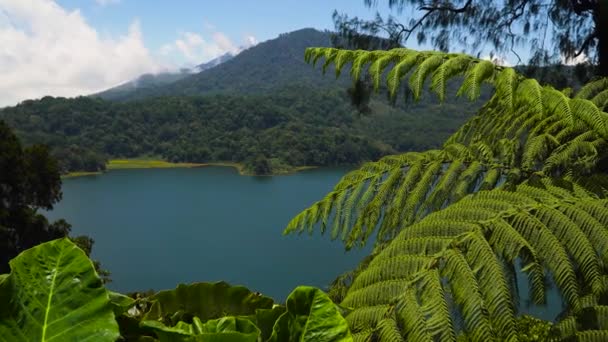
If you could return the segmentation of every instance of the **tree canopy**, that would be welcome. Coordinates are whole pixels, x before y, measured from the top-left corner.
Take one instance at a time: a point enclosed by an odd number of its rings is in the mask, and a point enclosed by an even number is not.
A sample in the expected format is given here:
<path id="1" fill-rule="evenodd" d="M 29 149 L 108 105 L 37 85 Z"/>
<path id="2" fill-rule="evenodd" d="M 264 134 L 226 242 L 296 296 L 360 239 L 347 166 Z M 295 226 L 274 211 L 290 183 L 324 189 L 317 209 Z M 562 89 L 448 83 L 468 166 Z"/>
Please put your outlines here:
<path id="1" fill-rule="evenodd" d="M 272 95 L 223 95 L 158 97 L 129 102 L 115 102 L 94 98 L 81 97 L 73 99 L 45 97 L 39 100 L 28 100 L 16 106 L 0 109 L 0 117 L 12 126 L 25 144 L 46 144 L 57 159 L 62 172 L 103 170 L 107 159 L 149 157 L 175 162 L 234 162 L 242 164 L 248 172 L 262 174 L 283 172 L 293 167 L 308 166 L 350 165 L 372 160 L 397 151 L 420 150 L 436 147 L 474 112 L 475 107 L 464 101 L 454 101 L 441 105 L 428 100 L 408 107 L 403 104 L 392 109 L 384 99 L 375 99 L 368 104 L 381 114 L 360 118 L 351 107 L 344 91 L 340 86 L 313 90 L 301 84 L 276 90 Z M 434 125 L 428 125 L 421 113 L 436 118 Z M 445 115 L 456 110 L 460 115 Z"/>
<path id="2" fill-rule="evenodd" d="M 52 209 L 54 204 L 61 198 L 61 183 L 58 165 L 55 159 L 50 156 L 48 148 L 42 145 L 34 145 L 24 148 L 5 122 L 0 119 L 0 266 L 0 273 L 8 272 L 8 261 L 22 251 L 43 242 L 66 236 L 69 231 L 69 225 L 63 220 L 50 224 L 43 215 L 37 213 L 38 209 Z"/>
<path id="3" fill-rule="evenodd" d="M 402 20 L 393 16 L 383 17 L 378 14 L 372 21 L 334 12 L 334 20 L 338 33 L 350 43 L 356 42 L 369 44 L 370 38 L 379 35 L 387 38 L 382 45 L 376 40 L 373 48 L 392 48 L 416 38 L 418 43 L 429 43 L 441 51 L 452 51 L 463 48 L 470 53 L 479 55 L 489 46 L 493 55 L 510 55 L 520 62 L 542 65 L 559 63 L 582 56 L 587 58 L 598 67 L 595 73 L 599 75 L 608 76 L 608 27 L 605 23 L 608 13 L 608 2 L 604 0 L 515 0 L 505 1 L 483 0 L 451 0 L 437 1 L 415 0 L 388 0 L 389 7 L 397 10 Z M 522 46 L 531 47 L 530 61 L 522 61 L 515 49 Z M 363 0 L 369 8 L 384 2 L 376 0 Z"/>

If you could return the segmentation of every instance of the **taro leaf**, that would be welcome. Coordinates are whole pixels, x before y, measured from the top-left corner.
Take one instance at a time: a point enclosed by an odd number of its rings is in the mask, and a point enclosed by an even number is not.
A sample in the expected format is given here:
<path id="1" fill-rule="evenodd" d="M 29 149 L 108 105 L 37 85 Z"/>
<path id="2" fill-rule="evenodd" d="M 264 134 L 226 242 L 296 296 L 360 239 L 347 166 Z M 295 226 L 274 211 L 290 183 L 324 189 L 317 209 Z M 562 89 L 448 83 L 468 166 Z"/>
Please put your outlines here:
<path id="1" fill-rule="evenodd" d="M 260 309 L 256 310 L 255 317 L 250 319 L 255 319 L 256 324 L 261 332 L 262 341 L 267 341 L 272 334 L 274 325 L 278 319 L 287 309 L 283 306 L 276 305 L 271 309 Z"/>
<path id="2" fill-rule="evenodd" d="M 130 309 L 136 304 L 136 300 L 132 298 L 122 294 L 112 291 L 108 291 L 109 296 L 111 305 L 116 316 L 117 316 L 126 312 Z"/>
<path id="3" fill-rule="evenodd" d="M 144 320 L 162 320 L 169 325 L 175 325 L 179 320 L 190 324 L 194 316 L 198 317 L 202 322 L 226 316 L 241 316 L 254 315 L 257 309 L 270 309 L 273 305 L 272 299 L 253 292 L 242 286 L 231 286 L 225 282 L 215 283 L 197 283 L 189 285 L 180 284 L 175 290 L 161 291 L 151 297 L 150 301 L 156 301 L 152 306 L 149 312 L 145 315 Z"/>
<path id="4" fill-rule="evenodd" d="M 10 261 L 11 273 L 0 285 L 0 341 L 20 342 L 51 341 L 115 341 L 119 337 L 119 333 L 107 292 L 95 271 L 93 265 L 84 252 L 68 239 L 64 238 L 45 243 L 25 251 Z"/>
<path id="5" fill-rule="evenodd" d="M 146 335 L 152 335 L 152 333 L 146 329 L 140 326 L 140 321 L 143 315 L 143 308 L 147 303 L 145 298 L 136 300 L 128 296 L 122 295 L 122 294 L 110 291 L 109 294 L 112 307 L 120 330 L 120 334 L 123 339 L 127 341 L 135 341 L 139 342 L 150 341 L 157 341 L 152 337 Z"/>
<path id="6" fill-rule="evenodd" d="M 218 319 L 210 320 L 203 324 L 199 318 L 194 316 L 192 324 L 180 322 L 174 327 L 168 327 L 157 321 L 143 321 L 141 325 L 153 329 L 161 342 L 257 342 L 260 335 L 260 330 L 248 319 L 236 317 L 225 317 Z"/>
<path id="7" fill-rule="evenodd" d="M 301 286 L 295 289 L 289 296 L 286 304 L 287 310 L 279 319 L 275 324 L 273 333 L 269 341 L 278 342 L 286 341 L 319 342 L 353 341 L 346 321 L 342 316 L 339 309 L 324 292 L 313 287 Z"/>

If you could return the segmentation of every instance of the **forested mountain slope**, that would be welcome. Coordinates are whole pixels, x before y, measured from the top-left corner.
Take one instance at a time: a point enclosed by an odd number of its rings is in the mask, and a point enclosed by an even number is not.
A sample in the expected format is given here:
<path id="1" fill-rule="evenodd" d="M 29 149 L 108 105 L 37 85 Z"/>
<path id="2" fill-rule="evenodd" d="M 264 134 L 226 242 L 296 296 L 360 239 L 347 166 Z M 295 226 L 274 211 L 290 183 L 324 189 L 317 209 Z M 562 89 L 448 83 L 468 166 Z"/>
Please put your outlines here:
<path id="1" fill-rule="evenodd" d="M 104 168 L 107 158 L 153 157 L 176 162 L 235 162 L 244 164 L 251 173 L 267 173 L 287 170 L 295 166 L 322 166 L 359 163 L 400 151 L 422 150 L 437 147 L 478 108 L 483 98 L 475 105 L 458 98 L 439 105 L 430 94 L 418 103 L 399 101 L 393 106 L 384 95 L 373 95 L 370 102 L 371 114 L 361 116 L 352 105 L 346 89 L 352 85 L 349 75 L 343 75 L 339 80 L 313 72 L 303 59 L 305 48 L 312 45 L 329 45 L 329 35 L 309 28 L 286 34 L 246 50 L 218 66 L 168 84 L 137 88 L 133 91 L 113 93 L 125 101 L 110 101 L 92 97 L 70 99 L 46 97 L 42 99 L 25 101 L 17 106 L 0 109 L 0 118 L 8 122 L 26 144 L 41 143 L 50 145 L 54 155 L 58 157 L 63 171 L 96 171 Z M 447 86 L 455 93 L 456 87 Z"/>
<path id="2" fill-rule="evenodd" d="M 111 97 L 116 100 L 129 100 L 160 96 L 193 95 L 200 95 L 212 93 L 239 93 L 256 94 L 267 93 L 291 84 L 308 85 L 312 87 L 327 86 L 335 87 L 336 83 L 332 80 L 310 72 L 310 67 L 303 60 L 303 56 L 306 46 L 330 46 L 330 34 L 309 28 L 283 34 L 276 38 L 259 44 L 240 53 L 235 57 L 215 67 L 159 87 L 149 87 L 135 90 L 120 97 Z M 347 84 L 347 78 L 341 84 Z"/>
<path id="3" fill-rule="evenodd" d="M 294 86 L 285 88 L 271 95 L 213 95 L 194 97 L 164 97 L 121 103 L 86 97 L 71 99 L 47 97 L 36 101 L 25 101 L 18 106 L 5 108 L 0 113 L 0 118 L 12 125 L 25 144 L 40 143 L 48 144 L 61 163 L 64 171 L 86 170 L 93 171 L 102 169 L 106 158 L 151 156 L 177 162 L 213 162 L 224 161 L 246 163 L 252 170 L 255 162 L 264 164 L 268 162 L 276 168 L 288 168 L 292 166 L 354 164 L 367 160 L 373 160 L 398 150 L 412 150 L 436 146 L 469 116 L 467 111 L 459 110 L 458 105 L 445 105 L 415 104 L 409 113 L 393 108 L 380 101 L 372 101 L 373 115 L 361 117 L 351 106 L 344 89 L 314 90 Z M 307 97 L 302 96 L 306 89 Z"/>
<path id="4" fill-rule="evenodd" d="M 147 92 L 154 88 L 158 88 L 175 82 L 190 76 L 195 73 L 199 73 L 218 66 L 234 57 L 233 53 L 227 53 L 204 63 L 198 65 L 193 68 L 183 68 L 178 71 L 170 71 L 153 74 L 145 74 L 140 76 L 135 79 L 122 84 L 99 93 L 91 95 L 93 97 L 100 97 L 107 100 L 116 100 L 127 99 L 135 92 L 144 90 Z"/>

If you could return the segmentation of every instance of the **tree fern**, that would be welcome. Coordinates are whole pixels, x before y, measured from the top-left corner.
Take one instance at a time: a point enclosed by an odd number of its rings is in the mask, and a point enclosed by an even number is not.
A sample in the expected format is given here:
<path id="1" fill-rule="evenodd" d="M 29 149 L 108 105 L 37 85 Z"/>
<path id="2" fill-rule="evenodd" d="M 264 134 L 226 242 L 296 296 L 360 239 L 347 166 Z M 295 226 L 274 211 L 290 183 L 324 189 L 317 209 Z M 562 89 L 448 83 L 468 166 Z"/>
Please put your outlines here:
<path id="1" fill-rule="evenodd" d="M 465 55 L 397 49 L 392 51 L 352 52 L 351 75 L 357 80 L 368 66 L 375 88 L 379 89 L 387 68 L 386 85 L 391 98 L 395 98 L 408 74 L 407 86 L 418 100 L 427 81 L 431 77 L 430 87 L 443 102 L 446 96 L 446 82 L 460 75 L 463 82 L 457 94 L 475 100 L 480 94 L 481 85 L 487 83 L 495 88 L 494 94 L 478 113 L 448 139 L 442 149 L 391 156 L 366 164 L 344 176 L 331 193 L 292 220 L 285 232 L 310 232 L 319 221 L 324 232 L 328 216 L 334 215 L 333 237 L 340 235 L 348 248 L 363 244 L 376 232 L 376 250 L 340 284 L 340 303 L 351 310 L 346 318 L 357 340 L 453 341 L 464 337 L 477 341 L 517 341 L 519 325 L 516 320 L 519 297 L 517 286 L 518 269 L 528 277 L 531 301 L 545 303 L 546 281 L 551 280 L 562 295 L 568 315 L 555 327 L 561 337 L 582 340 L 600 340 L 606 337 L 606 325 L 584 326 L 578 321 L 592 308 L 598 308 L 596 317 L 605 317 L 608 293 L 608 201 L 603 199 L 608 193 L 608 176 L 602 171 L 607 160 L 608 114 L 603 112 L 608 100 L 608 80 L 600 79 L 586 85 L 573 96 L 571 88 L 560 91 L 519 75 L 516 71 Z M 322 48 L 312 48 L 306 51 L 308 61 L 323 57 L 332 60 L 334 54 Z"/>
<path id="2" fill-rule="evenodd" d="M 564 296 L 571 312 L 580 312 L 581 298 L 586 295 L 596 296 L 608 290 L 601 274 L 605 256 L 599 252 L 607 241 L 597 239 L 597 234 L 607 234 L 606 226 L 589 227 L 598 219 L 605 220 L 608 211 L 603 200 L 590 196 L 579 197 L 573 191 L 559 187 L 559 197 L 544 187 L 521 184 L 514 193 L 502 190 L 483 191 L 467 197 L 443 210 L 438 211 L 405 229 L 378 254 L 357 276 L 341 304 L 354 310 L 345 317 L 355 332 L 360 327 L 383 342 L 379 325 L 381 319 L 394 319 L 403 338 L 413 340 L 455 340 L 456 335 L 464 333 L 474 341 L 505 340 L 516 340 L 515 308 L 509 283 L 515 280 L 505 274 L 502 262 L 517 267 L 517 260 L 525 261 L 523 269 L 534 287 L 546 287 L 543 278 L 545 273 L 551 276 Z M 463 318 L 465 324 L 458 330 L 452 314 L 446 314 L 447 307 Z M 567 203 L 594 203 L 576 208 Z M 395 318 L 390 318 L 390 310 L 394 310 Z M 582 272 L 582 279 L 576 276 L 577 272 Z M 560 202 L 564 207 L 555 208 Z"/>
<path id="3" fill-rule="evenodd" d="M 353 59 L 351 74 L 357 80 L 367 64 L 371 64 L 370 69 L 374 83 L 378 87 L 385 68 L 393 65 L 387 76 L 387 87 L 391 96 L 396 96 L 405 75 L 411 72 L 408 85 L 417 99 L 420 95 L 426 79 L 432 75 L 431 87 L 441 98 L 445 97 L 445 83 L 451 78 L 462 74 L 464 80 L 460 92 L 471 98 L 478 96 L 480 84 L 485 81 L 495 85 L 496 93 L 477 115 L 451 137 L 441 150 L 387 157 L 375 163 L 369 163 L 345 176 L 332 193 L 312 207 L 325 209 L 320 217 L 315 210 L 304 211 L 288 225 L 286 232 L 309 230 L 314 222 L 320 222 L 325 227 L 328 216 L 340 209 L 339 217 L 334 220 L 332 238 L 341 237 L 348 248 L 365 243 L 377 228 L 378 242 L 389 241 L 404 224 L 410 224 L 472 192 L 517 184 L 536 172 L 551 174 L 571 174 L 572 180 L 590 172 L 604 155 L 604 138 L 607 132 L 606 114 L 601 112 L 591 101 L 584 100 L 580 93 L 573 99 L 550 87 L 541 87 L 535 80 L 523 78 L 512 69 L 499 66 L 464 55 L 396 49 L 389 51 L 353 51 L 349 54 Z M 322 48 L 307 49 L 307 60 L 312 61 L 316 58 L 333 58 L 348 51 Z M 335 197 L 345 201 L 344 207 L 334 202 Z"/>

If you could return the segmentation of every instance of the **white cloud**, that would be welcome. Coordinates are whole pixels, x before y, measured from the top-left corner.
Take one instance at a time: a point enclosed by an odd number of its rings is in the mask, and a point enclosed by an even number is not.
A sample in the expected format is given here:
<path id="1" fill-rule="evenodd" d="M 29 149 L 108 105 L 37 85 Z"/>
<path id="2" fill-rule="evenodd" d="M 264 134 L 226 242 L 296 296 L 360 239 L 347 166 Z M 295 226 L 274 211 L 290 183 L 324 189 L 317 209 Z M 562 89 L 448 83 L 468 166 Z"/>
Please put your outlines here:
<path id="1" fill-rule="evenodd" d="M 244 49 L 252 46 L 258 43 L 257 39 L 253 36 L 246 36 L 241 45 L 237 45 L 227 36 L 223 33 L 218 31 L 213 31 L 206 35 L 193 32 L 181 32 L 178 37 L 174 42 L 165 44 L 159 50 L 160 55 L 168 57 L 177 54 L 179 58 L 185 60 L 188 65 L 192 66 L 207 62 L 211 60 L 227 53 L 237 54 Z M 208 29 L 216 29 L 210 24 L 206 22 L 203 26 Z"/>
<path id="2" fill-rule="evenodd" d="M 257 41 L 256 37 L 250 35 L 245 37 L 245 40 L 247 44 L 247 48 L 248 47 L 254 46 L 258 44 L 258 39 Z"/>
<path id="3" fill-rule="evenodd" d="M 26 99 L 37 98 L 47 95 L 58 96 L 73 96 L 93 93 L 118 84 L 147 72 L 158 72 L 162 68 L 153 59 L 143 43 L 140 25 L 137 20 L 133 21 L 125 34 L 117 37 L 101 37 L 96 30 L 89 25 L 78 10 L 67 11 L 51 0 L 0 0 L 0 76 L 0 106 L 11 105 Z"/>
<path id="4" fill-rule="evenodd" d="M 101 6 L 104 6 L 112 4 L 116 4 L 122 1 L 120 0 L 95 0 L 96 3 Z"/>
<path id="5" fill-rule="evenodd" d="M 589 61 L 588 57 L 585 53 L 581 53 L 578 57 L 572 58 L 567 58 L 563 55 L 561 56 L 561 60 L 562 64 L 572 66 L 587 62 Z"/>

